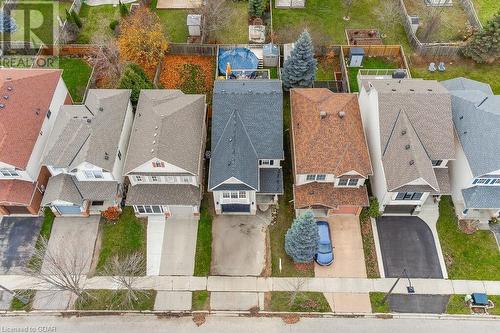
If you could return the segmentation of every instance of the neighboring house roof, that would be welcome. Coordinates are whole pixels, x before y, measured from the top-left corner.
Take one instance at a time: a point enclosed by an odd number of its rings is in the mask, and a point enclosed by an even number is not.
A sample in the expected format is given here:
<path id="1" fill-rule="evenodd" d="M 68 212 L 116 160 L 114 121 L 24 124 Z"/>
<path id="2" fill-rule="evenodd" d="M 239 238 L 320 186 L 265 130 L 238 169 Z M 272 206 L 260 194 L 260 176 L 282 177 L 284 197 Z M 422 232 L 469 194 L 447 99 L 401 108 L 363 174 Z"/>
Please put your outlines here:
<path id="1" fill-rule="evenodd" d="M 281 168 L 260 168 L 260 185 L 259 192 L 263 194 L 283 194 L 283 173 Z"/>
<path id="2" fill-rule="evenodd" d="M 52 166 L 73 169 L 85 161 L 108 171 L 112 170 L 117 157 L 117 153 L 131 94 L 131 90 L 119 89 L 90 89 L 83 105 L 62 106 L 47 145 L 45 155 L 43 159 L 43 164 Z"/>
<path id="3" fill-rule="evenodd" d="M 0 76 L 0 146 L 0 161 L 14 166 L 20 169 L 26 169 L 35 144 L 40 135 L 40 131 L 53 98 L 58 83 L 61 77 L 62 70 L 24 69 L 0 69 Z"/>
<path id="4" fill-rule="evenodd" d="M 431 160 L 454 159 L 455 155 L 451 109 L 451 99 L 447 90 L 436 81 L 407 79 L 397 80 L 391 79 L 389 80 L 375 80 L 368 82 L 369 89 L 375 88 L 378 93 L 379 125 L 382 155 L 382 159 L 388 190 L 392 191 L 408 183 L 422 178 L 435 191 L 440 192 L 440 187 L 433 168 Z"/>
<path id="5" fill-rule="evenodd" d="M 100 200 L 113 201 L 116 199 L 118 190 L 118 185 L 117 181 L 78 181 L 76 177 L 69 174 L 62 173 L 50 178 L 48 182 L 47 187 L 42 200 L 42 205 L 45 206 L 57 201 L 63 201 L 72 203 L 76 205 L 82 205 L 84 200 Z"/>
<path id="6" fill-rule="evenodd" d="M 282 96 L 281 80 L 233 80 L 223 81 L 215 81 L 213 101 L 212 132 L 212 154 L 210 164 L 209 189 L 213 190 L 222 183 L 233 176 L 255 190 L 259 190 L 259 174 L 258 159 L 284 159 L 283 149 Z"/>
<path id="7" fill-rule="evenodd" d="M 320 173 L 332 174 L 339 176 L 351 171 L 355 171 L 366 178 L 372 174 L 372 169 L 359 108 L 357 95 L 353 94 L 334 93 L 325 88 L 316 88 L 312 89 L 291 89 L 292 130 L 295 168 L 295 174 Z M 319 116 L 322 111 L 324 116 Z"/>
<path id="8" fill-rule="evenodd" d="M 176 184 L 138 184 L 129 187 L 127 194 L 127 204 L 130 205 L 199 205 L 201 198 L 201 192 L 200 188 L 192 185 Z"/>
<path id="9" fill-rule="evenodd" d="M 500 147 L 498 143 L 500 136 L 500 95 L 494 95 L 489 85 L 479 82 L 462 78 L 445 81 L 442 84 L 449 89 L 452 96 L 452 105 L 453 121 L 455 126 L 456 132 L 465 154 L 474 177 L 477 177 L 500 169 Z"/>
<path id="10" fill-rule="evenodd" d="M 353 188 L 343 188 L 335 187 L 330 183 L 323 183 L 313 182 L 298 186 L 294 186 L 294 203 L 295 209 L 302 209 L 317 206 L 321 206 L 334 209 L 341 205 L 354 206 L 368 206 L 368 195 L 365 187 Z"/>
<path id="11" fill-rule="evenodd" d="M 500 209 L 500 186 L 474 186 L 462 190 L 462 194 L 464 199 L 465 208 L 470 209 Z"/>
<path id="12" fill-rule="evenodd" d="M 167 162 L 194 174 L 198 174 L 201 162 L 204 136 L 205 116 L 205 95 L 184 94 L 179 90 L 142 90 L 140 95 L 128 150 L 124 170 L 124 175 L 154 158 Z"/>
<path id="13" fill-rule="evenodd" d="M 36 182 L 31 182 L 20 180 L 0 180 L 0 205 L 28 205 L 30 204 L 36 189 Z"/>

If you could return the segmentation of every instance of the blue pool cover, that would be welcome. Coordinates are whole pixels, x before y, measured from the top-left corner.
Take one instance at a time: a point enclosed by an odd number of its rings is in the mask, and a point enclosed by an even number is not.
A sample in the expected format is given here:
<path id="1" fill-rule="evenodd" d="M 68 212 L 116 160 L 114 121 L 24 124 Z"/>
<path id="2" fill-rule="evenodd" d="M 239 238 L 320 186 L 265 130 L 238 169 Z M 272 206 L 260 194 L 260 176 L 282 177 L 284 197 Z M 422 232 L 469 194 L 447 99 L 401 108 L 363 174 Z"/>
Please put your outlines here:
<path id="1" fill-rule="evenodd" d="M 226 50 L 221 49 L 219 56 L 218 65 L 219 71 L 221 75 L 225 75 L 227 63 L 231 63 L 230 64 L 232 70 L 239 69 L 258 69 L 259 60 L 255 54 L 250 50 L 246 48 L 234 48 L 236 49 Z"/>

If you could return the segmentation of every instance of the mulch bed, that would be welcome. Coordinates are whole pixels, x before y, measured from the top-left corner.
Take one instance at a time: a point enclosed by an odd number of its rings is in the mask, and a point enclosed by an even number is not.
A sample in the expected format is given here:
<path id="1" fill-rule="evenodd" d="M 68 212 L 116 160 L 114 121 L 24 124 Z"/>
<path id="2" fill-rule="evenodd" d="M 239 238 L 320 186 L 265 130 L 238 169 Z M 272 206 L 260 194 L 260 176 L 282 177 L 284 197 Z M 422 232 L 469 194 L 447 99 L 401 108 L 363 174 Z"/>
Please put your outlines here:
<path id="1" fill-rule="evenodd" d="M 475 220 L 465 219 L 461 219 L 463 220 L 459 220 L 459 228 L 463 233 L 468 234 L 472 234 L 478 230 L 478 227 L 479 221 Z"/>
<path id="2" fill-rule="evenodd" d="M 211 92 L 214 79 L 214 61 L 213 57 L 190 55 L 167 55 L 164 59 L 159 80 L 163 87 L 167 89 L 175 89 L 179 88 L 180 83 L 180 76 L 181 70 L 184 64 L 193 64 L 198 65 L 205 71 L 205 84 L 207 92 Z"/>

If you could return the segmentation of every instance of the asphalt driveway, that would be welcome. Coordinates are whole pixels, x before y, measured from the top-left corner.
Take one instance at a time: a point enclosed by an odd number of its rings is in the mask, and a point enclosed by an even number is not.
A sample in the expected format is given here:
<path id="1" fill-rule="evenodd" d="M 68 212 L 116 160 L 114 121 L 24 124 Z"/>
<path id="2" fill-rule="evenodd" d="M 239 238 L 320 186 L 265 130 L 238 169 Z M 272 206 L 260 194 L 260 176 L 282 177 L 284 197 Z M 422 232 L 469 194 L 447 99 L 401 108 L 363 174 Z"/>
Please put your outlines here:
<path id="1" fill-rule="evenodd" d="M 414 216 L 384 216 L 377 219 L 377 228 L 384 269 L 386 277 L 400 277 L 405 268 L 409 277 L 420 278 L 443 278 L 439 260 L 434 239 L 431 231 L 427 224 L 419 218 Z"/>
<path id="2" fill-rule="evenodd" d="M 214 218 L 212 228 L 212 252 L 211 275 L 259 276 L 265 268 L 266 242 L 266 236 L 267 226 L 270 221 L 259 215 L 253 216 L 219 215 Z"/>
<path id="3" fill-rule="evenodd" d="M 41 226 L 43 221 L 43 217 L 14 217 L 7 216 L 0 218 L 0 274 L 16 274 L 22 272 L 23 267 L 28 263 L 33 253 L 35 244 L 40 232 Z"/>
<path id="4" fill-rule="evenodd" d="M 390 295 L 388 300 L 391 312 L 408 313 L 420 313 L 441 314 L 446 312 L 447 305 L 450 297 L 449 295 L 418 295 L 398 294 Z"/>

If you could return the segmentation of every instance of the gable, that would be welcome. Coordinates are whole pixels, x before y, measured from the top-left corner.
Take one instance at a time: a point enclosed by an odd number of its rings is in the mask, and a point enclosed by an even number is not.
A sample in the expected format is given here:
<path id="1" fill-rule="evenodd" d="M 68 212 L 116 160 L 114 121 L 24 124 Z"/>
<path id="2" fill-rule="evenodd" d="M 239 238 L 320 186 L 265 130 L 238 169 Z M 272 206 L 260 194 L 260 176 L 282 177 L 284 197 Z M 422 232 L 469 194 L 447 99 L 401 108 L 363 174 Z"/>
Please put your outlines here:
<path id="1" fill-rule="evenodd" d="M 127 174 L 140 173 L 187 173 L 194 174 L 186 170 L 168 162 L 157 158 L 153 158 L 148 161 L 128 172 Z"/>

